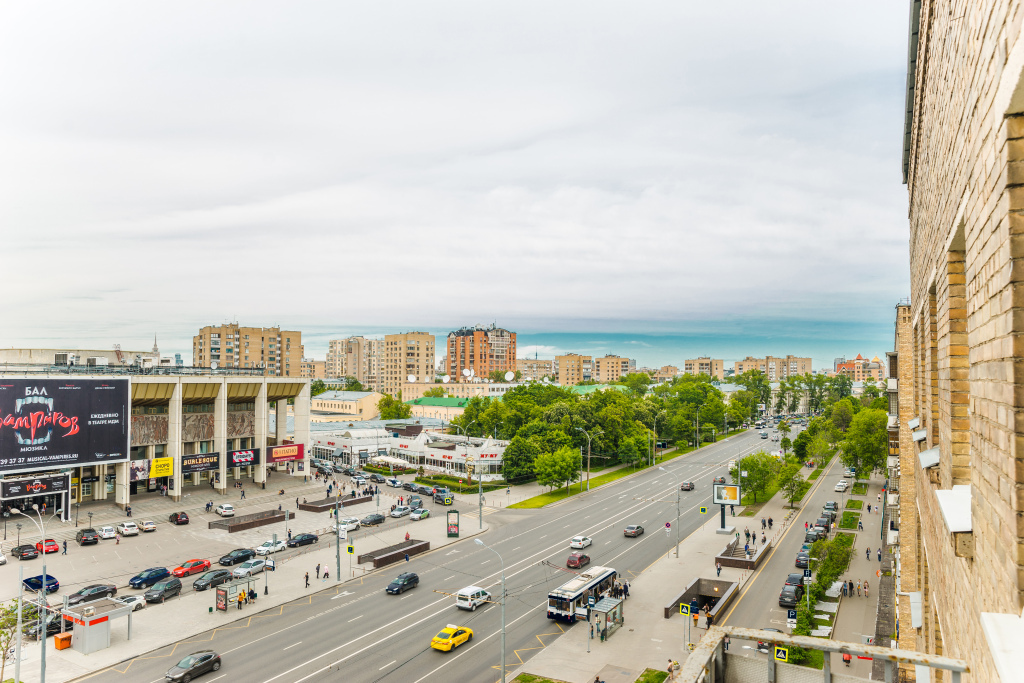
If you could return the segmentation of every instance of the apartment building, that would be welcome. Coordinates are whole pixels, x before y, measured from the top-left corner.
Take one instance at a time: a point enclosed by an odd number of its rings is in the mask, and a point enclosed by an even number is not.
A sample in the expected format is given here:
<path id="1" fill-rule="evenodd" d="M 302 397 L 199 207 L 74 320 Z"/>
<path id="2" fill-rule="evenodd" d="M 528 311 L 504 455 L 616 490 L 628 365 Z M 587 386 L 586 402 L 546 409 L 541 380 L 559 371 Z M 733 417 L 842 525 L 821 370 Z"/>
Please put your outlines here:
<path id="1" fill-rule="evenodd" d="M 555 361 L 552 359 L 547 360 L 541 359 L 525 359 L 521 358 L 516 360 L 516 368 L 521 374 L 523 379 L 530 379 L 539 380 L 544 377 L 555 377 Z"/>
<path id="2" fill-rule="evenodd" d="M 768 356 L 765 360 L 765 371 L 768 381 L 780 381 L 793 376 L 806 374 L 811 372 L 812 363 L 811 358 L 797 357 L 788 354 L 785 358 Z"/>
<path id="3" fill-rule="evenodd" d="M 607 383 L 617 382 L 621 378 L 635 371 L 637 362 L 633 359 L 625 358 L 615 355 L 609 354 L 604 357 L 593 359 L 593 379 L 598 382 Z"/>
<path id="4" fill-rule="evenodd" d="M 684 361 L 684 373 L 694 375 L 706 375 L 719 380 L 724 380 L 724 361 L 721 359 L 713 359 L 709 357 L 703 357 Z"/>
<path id="5" fill-rule="evenodd" d="M 193 367 L 210 367 L 231 368 L 262 368 L 266 376 L 300 377 L 301 363 L 304 356 L 301 340 L 301 332 L 284 330 L 277 327 L 266 328 L 246 327 L 231 323 L 218 326 L 206 326 L 193 339 Z"/>
<path id="6" fill-rule="evenodd" d="M 739 375 L 749 371 L 759 370 L 764 373 L 765 369 L 765 358 L 755 358 L 749 356 L 742 360 L 734 362 L 734 374 Z"/>
<path id="7" fill-rule="evenodd" d="M 321 360 L 309 359 L 303 358 L 300 362 L 300 377 L 311 379 L 326 379 L 325 361 Z"/>
<path id="8" fill-rule="evenodd" d="M 414 376 L 413 381 L 422 381 L 426 378 L 432 379 L 435 375 L 435 336 L 425 332 L 407 332 L 409 333 L 385 335 L 381 360 L 381 385 L 379 391 L 396 397 L 409 376 Z"/>
<path id="9" fill-rule="evenodd" d="M 911 3 L 903 168 L 909 203 L 910 301 L 905 333 L 911 343 L 899 347 L 898 363 L 902 368 L 904 351 L 912 356 L 912 379 L 898 378 L 901 403 L 906 390 L 912 396 L 909 454 L 901 446 L 899 490 L 901 591 L 909 594 L 909 619 L 900 623 L 900 646 L 967 660 L 970 681 L 1021 680 L 1021 645 L 1024 641 L 1024 463 L 1022 456 L 1024 325 L 1020 257 L 1024 250 L 1024 75 L 1024 34 L 1020 33 L 1021 3 L 984 1 L 943 6 L 929 0 Z"/>
<path id="10" fill-rule="evenodd" d="M 680 369 L 676 366 L 664 366 L 647 374 L 657 383 L 669 382 L 676 378 L 680 373 Z"/>
<path id="11" fill-rule="evenodd" d="M 856 358 L 848 361 L 844 358 L 837 358 L 834 362 L 833 374 L 837 375 L 842 374 L 850 377 L 853 382 L 862 382 L 870 378 L 880 382 L 886 378 L 886 366 L 876 355 L 872 360 L 865 359 L 859 353 Z"/>
<path id="12" fill-rule="evenodd" d="M 368 389 L 376 390 L 379 383 L 384 340 L 353 336 L 342 339 L 329 340 L 326 362 L 327 376 L 331 378 L 353 377 Z"/>
<path id="13" fill-rule="evenodd" d="M 354 420 L 358 421 L 375 419 L 378 414 L 377 406 L 383 395 L 377 392 L 327 391 L 311 399 L 312 420 L 316 422 L 344 420 Z"/>
<path id="14" fill-rule="evenodd" d="M 571 386 L 584 381 L 589 381 L 593 379 L 593 360 L 591 356 L 586 356 L 574 353 L 556 356 L 555 360 L 558 384 L 565 386 Z"/>
<path id="15" fill-rule="evenodd" d="M 503 373 L 517 370 L 516 351 L 516 333 L 493 325 L 486 327 L 463 328 L 449 333 L 447 339 L 447 374 L 455 381 L 467 381 L 464 370 L 472 370 L 473 376 L 486 377 L 497 370 Z"/>

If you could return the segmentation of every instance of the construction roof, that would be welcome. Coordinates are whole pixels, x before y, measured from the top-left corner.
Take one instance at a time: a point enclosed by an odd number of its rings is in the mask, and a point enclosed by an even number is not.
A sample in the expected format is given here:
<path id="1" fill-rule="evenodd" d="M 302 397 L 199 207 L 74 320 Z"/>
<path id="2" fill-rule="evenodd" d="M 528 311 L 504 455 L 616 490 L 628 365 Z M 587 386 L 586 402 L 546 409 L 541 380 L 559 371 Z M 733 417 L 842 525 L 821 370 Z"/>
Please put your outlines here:
<path id="1" fill-rule="evenodd" d="M 464 407 L 468 404 L 469 398 L 443 397 L 423 397 L 404 402 L 409 405 L 416 405 L 438 407 Z"/>

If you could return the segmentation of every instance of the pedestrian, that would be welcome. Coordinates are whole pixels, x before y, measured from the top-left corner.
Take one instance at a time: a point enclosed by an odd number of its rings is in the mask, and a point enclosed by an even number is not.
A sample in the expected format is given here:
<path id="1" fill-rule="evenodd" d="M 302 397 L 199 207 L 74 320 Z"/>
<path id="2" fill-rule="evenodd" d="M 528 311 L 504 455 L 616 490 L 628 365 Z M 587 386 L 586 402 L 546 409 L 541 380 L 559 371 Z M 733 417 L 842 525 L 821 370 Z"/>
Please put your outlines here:
<path id="1" fill-rule="evenodd" d="M 849 580 L 849 594 L 851 598 L 853 595 L 854 587 L 853 580 Z"/>
<path id="2" fill-rule="evenodd" d="M 308 570 L 305 574 L 305 587 L 308 588 L 309 586 L 309 575 Z"/>
<path id="3" fill-rule="evenodd" d="M 316 575 L 317 579 L 321 578 L 320 577 L 321 566 L 319 562 L 315 567 Z"/>
<path id="4" fill-rule="evenodd" d="M 278 510 L 281 511 L 282 511 L 282 506 L 280 503 L 279 506 Z"/>
<path id="5" fill-rule="evenodd" d="M 126 512 L 128 518 L 132 517 L 132 510 L 130 505 L 126 505 Z"/>
<path id="6" fill-rule="evenodd" d="M 626 598 L 630 597 L 629 596 L 629 584 L 627 580 L 624 584 L 624 593 Z"/>
<path id="7" fill-rule="evenodd" d="M 288 537 L 288 541 L 292 539 L 292 533 L 290 529 L 289 529 L 287 533 Z"/>
<path id="8" fill-rule="evenodd" d="M 720 577 L 722 567 L 721 566 L 720 562 L 716 562 L 716 572 L 717 572 L 716 576 Z"/>
<path id="9" fill-rule="evenodd" d="M 877 550 L 877 558 L 879 562 L 881 562 L 882 556 L 882 552 L 880 546 Z"/>
<path id="10" fill-rule="evenodd" d="M 243 590 L 238 593 L 237 606 L 238 610 L 242 610 L 243 602 L 246 598 L 246 594 Z"/>
<path id="11" fill-rule="evenodd" d="M 762 526 L 762 530 L 765 530 L 767 527 L 767 522 L 765 518 L 762 518 L 761 521 Z"/>
<path id="12" fill-rule="evenodd" d="M 750 537 L 750 533 L 749 528 L 745 528 L 745 537 L 747 542 L 749 543 Z"/>
<path id="13" fill-rule="evenodd" d="M 298 510 L 299 502 L 299 498 L 297 497 L 295 501 L 296 510 L 297 508 Z"/>
<path id="14" fill-rule="evenodd" d="M 881 494 L 880 492 L 877 496 L 877 501 L 879 505 L 881 501 Z"/>
<path id="15" fill-rule="evenodd" d="M 762 545 L 763 547 L 766 543 L 766 536 L 763 532 L 762 534 L 762 538 L 761 539 Z"/>
<path id="16" fill-rule="evenodd" d="M 668 661 L 668 665 L 667 669 L 668 675 L 668 680 L 675 680 L 675 674 L 673 662 L 672 662 L 671 657 Z"/>
<path id="17" fill-rule="evenodd" d="M 243 487 L 241 490 L 241 495 L 240 499 L 243 500 L 245 499 L 245 491 Z"/>
<path id="18" fill-rule="evenodd" d="M 730 504 L 730 510 L 731 516 L 735 517 L 735 508 L 733 504 Z"/>
<path id="19" fill-rule="evenodd" d="M 861 582 L 859 579 L 857 582 L 857 591 L 859 597 L 861 594 Z"/>
<path id="20" fill-rule="evenodd" d="M 844 580 L 843 585 L 843 596 L 847 598 L 848 593 L 847 586 L 847 584 Z"/>
<path id="21" fill-rule="evenodd" d="M 329 572 L 327 568 L 324 569 L 323 577 L 323 581 L 325 581 L 329 579 Z"/>
<path id="22" fill-rule="evenodd" d="M 745 554 L 748 559 L 749 559 L 750 552 L 750 548 L 749 543 L 747 544 L 745 544 Z"/>
<path id="23" fill-rule="evenodd" d="M 723 642 L 724 650 L 727 651 L 729 650 L 730 639 L 728 635 L 724 635 Z"/>
<path id="24" fill-rule="evenodd" d="M 807 521 L 805 521 L 805 532 L 807 531 L 809 526 Z"/>
<path id="25" fill-rule="evenodd" d="M 866 579 L 864 582 L 864 596 L 868 598 L 868 582 Z"/>
<path id="26" fill-rule="evenodd" d="M 870 547 L 867 547 L 865 550 L 867 560 L 870 560 L 870 553 L 871 555 Z"/>
<path id="27" fill-rule="evenodd" d="M 63 546 L 62 555 L 66 555 L 67 553 L 67 540 L 64 540 L 63 542 Z"/>
<path id="28" fill-rule="evenodd" d="M 862 530 L 864 529 L 863 524 L 861 520 L 858 520 L 858 530 Z"/>
<path id="29" fill-rule="evenodd" d="M 698 623 L 699 611 L 695 611 L 692 616 L 693 620 L 693 624 L 694 628 L 698 628 Z"/>
<path id="30" fill-rule="evenodd" d="M 114 544 L 119 545 L 121 536 L 120 537 L 120 533 L 116 533 L 115 535 L 116 543 Z"/>
<path id="31" fill-rule="evenodd" d="M 872 509 L 870 504 L 867 505 L 867 510 L 868 514 L 870 514 Z"/>
<path id="32" fill-rule="evenodd" d="M 713 626 L 713 616 L 710 612 L 706 612 L 706 628 L 709 629 Z"/>
<path id="33" fill-rule="evenodd" d="M 768 529 L 771 530 L 773 525 L 773 521 L 772 517 L 769 516 L 767 521 L 768 525 Z"/>

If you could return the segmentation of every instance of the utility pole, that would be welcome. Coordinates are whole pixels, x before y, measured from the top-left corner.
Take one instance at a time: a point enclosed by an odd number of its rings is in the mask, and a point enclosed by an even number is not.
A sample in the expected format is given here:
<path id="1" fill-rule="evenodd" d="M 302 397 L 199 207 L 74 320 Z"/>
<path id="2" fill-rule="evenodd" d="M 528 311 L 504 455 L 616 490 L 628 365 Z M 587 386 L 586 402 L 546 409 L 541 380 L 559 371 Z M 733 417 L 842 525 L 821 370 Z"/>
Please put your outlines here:
<path id="1" fill-rule="evenodd" d="M 592 434 L 588 432 L 581 427 L 577 427 L 576 429 L 582 432 L 586 435 L 588 440 L 587 453 L 587 491 L 590 492 L 590 468 L 591 464 L 590 460 L 591 456 L 591 442 Z M 592 435 L 603 435 L 603 430 L 596 430 Z"/>
<path id="2" fill-rule="evenodd" d="M 677 509 L 676 526 L 676 534 L 675 557 L 679 558 L 680 532 L 680 525 L 679 521 L 680 517 L 680 488 L 678 484 L 676 484 L 676 505 Z M 667 472 L 664 467 L 659 467 L 659 470 Z"/>
<path id="3" fill-rule="evenodd" d="M 336 582 L 340 582 L 340 530 L 339 507 L 339 498 L 336 492 L 335 509 L 335 533 L 336 555 Z"/>

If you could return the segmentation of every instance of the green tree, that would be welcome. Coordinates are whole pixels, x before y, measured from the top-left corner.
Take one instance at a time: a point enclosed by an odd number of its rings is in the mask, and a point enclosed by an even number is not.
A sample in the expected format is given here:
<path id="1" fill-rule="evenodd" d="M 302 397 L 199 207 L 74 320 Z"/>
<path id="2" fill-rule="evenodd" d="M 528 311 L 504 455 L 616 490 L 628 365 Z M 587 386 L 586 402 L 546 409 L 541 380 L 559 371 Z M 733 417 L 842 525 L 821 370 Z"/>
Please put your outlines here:
<path id="1" fill-rule="evenodd" d="M 631 373 L 621 379 L 619 383 L 626 386 L 637 396 L 641 397 L 645 395 L 651 383 L 651 377 L 645 373 Z"/>
<path id="2" fill-rule="evenodd" d="M 402 402 L 402 398 L 401 391 L 399 391 L 396 399 L 385 393 L 378 402 L 377 408 L 379 413 L 379 418 L 382 420 L 402 419 L 411 417 L 411 407 Z"/>
<path id="3" fill-rule="evenodd" d="M 784 421 L 779 424 L 778 430 L 783 436 L 787 436 L 791 433 L 792 429 L 788 422 Z"/>
<path id="4" fill-rule="evenodd" d="M 807 430 L 804 430 L 799 433 L 793 442 L 793 452 L 798 461 L 802 463 L 807 461 L 807 449 L 811 439 L 811 437 Z"/>
<path id="5" fill-rule="evenodd" d="M 17 600 L 13 600 L 0 606 L 0 652 L 6 653 L 13 647 L 17 634 Z M 7 664 L 7 659 L 5 656 L 0 664 L 0 681 L 7 681 L 5 674 L 5 668 Z M 25 615 L 25 610 L 23 605 L 23 620 Z"/>
<path id="6" fill-rule="evenodd" d="M 887 414 L 882 410 L 864 409 L 854 416 L 843 442 L 842 457 L 844 464 L 857 469 L 858 474 L 865 472 L 872 472 L 885 466 L 888 448 Z"/>
<path id="7" fill-rule="evenodd" d="M 760 451 L 742 459 L 741 466 L 747 473 L 743 480 L 743 485 L 746 491 L 753 494 L 753 502 L 757 503 L 757 494 L 763 494 L 770 485 L 780 466 L 779 460 L 765 451 Z"/>
<path id="8" fill-rule="evenodd" d="M 554 488 L 569 484 L 578 477 L 580 470 L 580 462 L 579 453 L 571 447 L 567 446 L 554 452 L 538 454 L 534 461 L 534 467 L 539 483 Z"/>
<path id="9" fill-rule="evenodd" d="M 792 443 L 788 436 L 781 438 L 780 445 L 784 455 L 788 454 L 789 451 L 792 447 Z"/>
<path id="10" fill-rule="evenodd" d="M 869 408 L 877 410 L 881 410 L 887 412 L 889 408 L 889 402 L 887 396 L 880 396 L 872 400 L 868 406 Z"/>
<path id="11" fill-rule="evenodd" d="M 434 397 L 443 398 L 449 395 L 444 386 L 445 385 L 438 385 L 440 386 L 433 387 L 425 391 L 423 395 L 425 397 Z"/>
<path id="12" fill-rule="evenodd" d="M 310 389 L 310 393 L 311 397 L 317 396 L 327 391 L 327 387 L 323 380 L 316 379 L 311 382 Z"/>
<path id="13" fill-rule="evenodd" d="M 829 385 L 829 392 L 830 396 L 833 401 L 838 401 L 844 398 L 852 395 L 852 379 L 848 376 L 844 374 L 839 374 L 830 378 Z"/>
<path id="14" fill-rule="evenodd" d="M 831 420 L 834 426 L 841 432 L 846 432 L 852 421 L 854 413 L 852 404 L 849 399 L 844 399 L 832 405 Z"/>
<path id="15" fill-rule="evenodd" d="M 536 441 L 516 435 L 510 441 L 504 452 L 502 468 L 504 479 L 512 484 L 526 481 L 535 477 L 534 462 L 541 451 Z"/>
<path id="16" fill-rule="evenodd" d="M 807 445 L 806 451 L 808 458 L 814 462 L 819 466 L 828 461 L 834 454 L 835 450 L 830 439 L 829 433 L 825 430 L 820 430 L 812 437 Z"/>
<path id="17" fill-rule="evenodd" d="M 795 499 L 801 494 L 804 481 L 800 475 L 800 465 L 796 463 L 787 463 L 781 467 L 777 475 L 778 479 L 779 487 L 792 509 Z"/>

